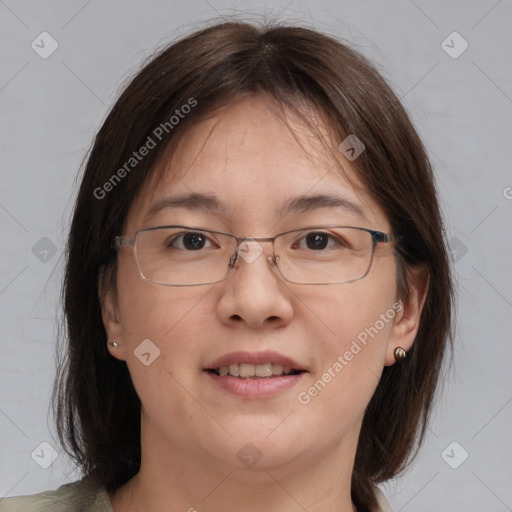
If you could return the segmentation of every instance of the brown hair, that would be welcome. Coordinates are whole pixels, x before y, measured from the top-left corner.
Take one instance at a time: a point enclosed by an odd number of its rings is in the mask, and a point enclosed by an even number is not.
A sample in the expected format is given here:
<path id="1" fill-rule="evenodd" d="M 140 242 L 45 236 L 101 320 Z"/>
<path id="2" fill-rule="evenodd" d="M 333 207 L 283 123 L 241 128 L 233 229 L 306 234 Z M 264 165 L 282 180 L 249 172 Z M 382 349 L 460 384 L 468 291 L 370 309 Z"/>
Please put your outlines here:
<path id="1" fill-rule="evenodd" d="M 452 283 L 444 233 L 430 162 L 410 119 L 395 94 L 370 62 L 357 52 L 336 39 L 307 28 L 273 23 L 260 27 L 236 21 L 213 24 L 165 47 L 143 67 L 121 94 L 98 133 L 87 160 L 74 211 L 68 242 L 63 297 L 67 339 L 55 384 L 53 402 L 60 442 L 86 474 L 95 472 L 109 491 L 117 488 L 139 471 L 141 458 L 140 435 L 140 403 L 125 363 L 110 356 L 101 311 L 99 276 L 110 276 L 105 285 L 115 288 L 116 253 L 111 246 L 112 238 L 120 233 L 130 204 L 166 155 L 194 122 L 218 107 L 250 93 L 262 93 L 307 119 L 301 104 L 315 108 L 341 140 L 349 134 L 356 134 L 367 149 L 351 164 L 367 188 L 385 210 L 394 233 L 404 236 L 396 249 L 399 294 L 407 301 L 408 274 L 415 266 L 429 269 L 429 287 L 416 339 L 403 364 L 385 367 L 377 389 L 367 408 L 363 422 L 352 478 L 352 498 L 359 511 L 371 511 L 376 507 L 375 485 L 401 472 L 416 453 L 424 435 L 438 380 L 447 341 L 451 341 Z M 136 163 L 130 158 L 157 133 L 161 136 L 155 147 Z M 178 108 L 195 105 L 175 124 L 169 120 Z"/>

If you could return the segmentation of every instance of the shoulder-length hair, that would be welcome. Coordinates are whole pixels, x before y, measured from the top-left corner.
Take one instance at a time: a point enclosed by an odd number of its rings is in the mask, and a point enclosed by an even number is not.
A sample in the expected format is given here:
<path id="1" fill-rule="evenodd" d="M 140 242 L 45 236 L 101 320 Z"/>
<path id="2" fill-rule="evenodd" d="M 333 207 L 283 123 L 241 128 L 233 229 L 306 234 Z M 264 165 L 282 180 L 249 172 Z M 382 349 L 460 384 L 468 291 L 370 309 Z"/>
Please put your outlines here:
<path id="1" fill-rule="evenodd" d="M 102 320 L 100 295 L 103 285 L 115 290 L 116 254 L 110 243 L 120 233 L 130 204 L 146 181 L 158 171 L 158 164 L 193 124 L 216 109 L 248 94 L 259 93 L 271 98 L 283 111 L 286 106 L 315 128 L 304 106 L 314 108 L 342 142 L 351 133 L 365 144 L 365 151 L 350 165 L 387 214 L 393 233 L 403 236 L 396 249 L 397 289 L 403 301 L 408 299 L 410 270 L 422 266 L 429 271 L 429 287 L 415 341 L 404 363 L 385 368 L 377 388 L 365 412 L 352 477 L 351 496 L 359 511 L 371 511 L 376 507 L 375 484 L 394 477 L 410 463 L 422 441 L 433 402 L 445 349 L 451 340 L 452 280 L 443 226 L 431 166 L 423 145 L 401 102 L 373 65 L 363 56 L 335 38 L 307 28 L 275 23 L 259 26 L 233 21 L 213 24 L 165 47 L 143 67 L 125 88 L 97 134 L 87 160 L 73 214 L 66 251 L 66 272 L 62 290 L 67 343 L 63 348 L 52 399 L 60 443 L 85 474 L 96 473 L 108 490 L 116 489 L 139 471 L 141 458 L 140 419 L 141 406 L 125 362 L 111 357 L 107 349 L 107 336 Z M 153 145 L 142 159 L 138 150 Z"/>

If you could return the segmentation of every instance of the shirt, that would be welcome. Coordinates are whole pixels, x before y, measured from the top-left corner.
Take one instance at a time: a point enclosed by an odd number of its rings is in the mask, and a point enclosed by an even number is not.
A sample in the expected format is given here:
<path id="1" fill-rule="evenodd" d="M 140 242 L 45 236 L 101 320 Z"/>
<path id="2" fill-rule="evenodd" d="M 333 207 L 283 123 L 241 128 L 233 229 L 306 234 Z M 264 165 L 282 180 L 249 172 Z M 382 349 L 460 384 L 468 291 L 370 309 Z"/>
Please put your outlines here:
<path id="1" fill-rule="evenodd" d="M 113 512 L 109 496 L 105 488 L 94 475 L 88 475 L 77 481 L 62 485 L 57 490 L 49 490 L 36 494 L 24 496 L 19 496 L 0 499 L 0 512 Z M 378 512 L 393 512 L 381 491 L 377 489 L 377 498 L 379 505 Z"/>

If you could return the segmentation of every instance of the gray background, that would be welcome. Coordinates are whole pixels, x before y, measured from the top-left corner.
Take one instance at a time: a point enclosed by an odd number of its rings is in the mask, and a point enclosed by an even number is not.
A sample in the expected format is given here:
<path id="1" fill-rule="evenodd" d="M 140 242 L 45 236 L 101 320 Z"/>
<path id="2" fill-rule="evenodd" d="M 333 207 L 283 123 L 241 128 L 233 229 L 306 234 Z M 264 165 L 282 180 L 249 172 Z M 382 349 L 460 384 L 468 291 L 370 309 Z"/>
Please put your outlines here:
<path id="1" fill-rule="evenodd" d="M 396 511 L 512 511 L 511 462 L 512 377 L 510 331 L 512 327 L 511 225 L 512 209 L 512 120 L 512 4 L 510 0 L 450 1 L 405 0 L 356 2 L 327 0 L 278 2 L 154 0 L 125 2 L 0 0 L 0 116 L 1 178 L 0 201 L 0 304 L 2 332 L 0 340 L 0 497 L 39 492 L 77 478 L 68 459 L 61 453 L 47 470 L 40 466 L 52 462 L 50 445 L 56 447 L 54 427 L 48 409 L 54 374 L 55 331 L 63 245 L 76 189 L 76 174 L 94 135 L 117 96 L 122 83 L 153 49 L 217 16 L 237 15 L 245 19 L 258 19 L 264 14 L 303 23 L 351 41 L 358 49 L 378 63 L 407 108 L 426 145 L 435 166 L 458 283 L 459 292 L 455 363 L 446 376 L 443 397 L 438 401 L 427 439 L 409 473 L 382 487 Z M 40 34 L 45 30 L 59 43 L 56 51 L 44 60 L 31 46 L 32 41 L 42 46 Z M 464 42 L 457 34 L 446 39 L 455 30 L 470 45 L 463 54 Z M 50 50 L 49 38 L 39 52 Z"/>

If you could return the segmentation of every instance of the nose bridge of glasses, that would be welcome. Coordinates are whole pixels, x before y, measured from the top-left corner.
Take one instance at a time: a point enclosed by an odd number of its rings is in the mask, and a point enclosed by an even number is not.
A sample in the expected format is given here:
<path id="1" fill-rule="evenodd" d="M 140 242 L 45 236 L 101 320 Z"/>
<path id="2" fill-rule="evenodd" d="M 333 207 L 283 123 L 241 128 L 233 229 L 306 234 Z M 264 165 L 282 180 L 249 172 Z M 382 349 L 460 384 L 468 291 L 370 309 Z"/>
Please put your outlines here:
<path id="1" fill-rule="evenodd" d="M 239 255 L 246 263 L 252 263 L 258 259 L 265 250 L 261 244 L 270 242 L 272 245 L 272 253 L 267 259 L 271 264 L 276 264 L 276 259 L 274 255 L 273 243 L 276 238 L 268 237 L 261 238 L 245 237 L 237 238 L 237 245 L 235 253 L 230 257 L 230 267 L 233 267 Z"/>

